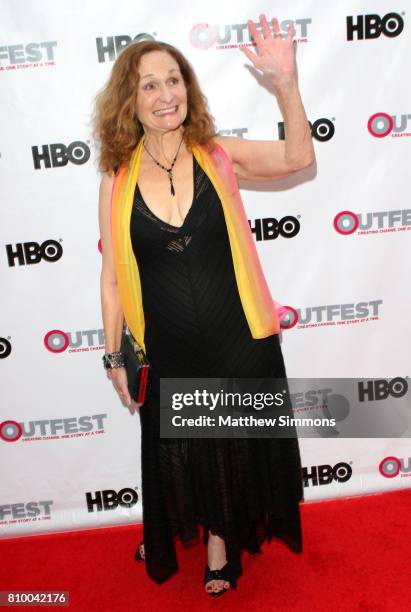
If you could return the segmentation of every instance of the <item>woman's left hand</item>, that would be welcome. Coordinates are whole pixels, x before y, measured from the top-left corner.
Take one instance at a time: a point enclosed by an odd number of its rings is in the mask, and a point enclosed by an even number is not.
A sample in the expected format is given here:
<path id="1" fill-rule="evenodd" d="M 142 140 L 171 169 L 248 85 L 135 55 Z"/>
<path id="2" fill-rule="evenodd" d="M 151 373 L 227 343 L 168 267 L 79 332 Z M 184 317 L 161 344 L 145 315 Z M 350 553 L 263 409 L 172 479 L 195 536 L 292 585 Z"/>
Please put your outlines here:
<path id="1" fill-rule="evenodd" d="M 258 31 L 254 23 L 250 19 L 247 23 L 250 31 L 256 44 L 257 53 L 254 53 L 245 46 L 241 46 L 240 49 L 254 65 L 257 69 L 270 76 L 275 85 L 281 85 L 282 82 L 289 82 L 297 79 L 297 71 L 295 55 L 295 41 L 292 40 L 295 33 L 294 25 L 290 24 L 285 39 L 282 38 L 279 24 L 276 18 L 272 19 L 273 30 L 274 34 L 271 33 L 268 22 L 265 15 L 261 15 L 260 20 L 262 36 Z"/>

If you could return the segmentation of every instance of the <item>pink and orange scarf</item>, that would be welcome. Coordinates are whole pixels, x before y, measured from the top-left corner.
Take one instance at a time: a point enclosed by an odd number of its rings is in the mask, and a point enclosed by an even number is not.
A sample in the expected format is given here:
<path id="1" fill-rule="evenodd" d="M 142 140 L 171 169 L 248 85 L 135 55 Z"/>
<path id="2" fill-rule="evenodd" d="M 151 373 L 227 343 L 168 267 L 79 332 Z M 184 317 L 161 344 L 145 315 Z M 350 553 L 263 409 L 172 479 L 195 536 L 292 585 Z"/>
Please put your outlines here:
<path id="1" fill-rule="evenodd" d="M 201 167 L 210 179 L 221 201 L 227 228 L 239 294 L 252 337 L 256 339 L 279 333 L 280 328 L 279 317 L 283 316 L 283 309 L 271 296 L 259 259 L 253 236 L 248 222 L 232 165 L 223 148 L 215 142 L 213 148 L 197 145 L 192 147 L 193 154 Z M 130 221 L 136 183 L 138 179 L 143 143 L 142 138 L 133 153 L 130 162 L 121 166 L 115 178 L 112 194 L 111 224 L 114 259 L 121 304 L 126 322 L 137 343 L 145 350 L 144 338 L 145 326 L 140 278 L 137 263 L 133 252 L 130 234 Z"/>

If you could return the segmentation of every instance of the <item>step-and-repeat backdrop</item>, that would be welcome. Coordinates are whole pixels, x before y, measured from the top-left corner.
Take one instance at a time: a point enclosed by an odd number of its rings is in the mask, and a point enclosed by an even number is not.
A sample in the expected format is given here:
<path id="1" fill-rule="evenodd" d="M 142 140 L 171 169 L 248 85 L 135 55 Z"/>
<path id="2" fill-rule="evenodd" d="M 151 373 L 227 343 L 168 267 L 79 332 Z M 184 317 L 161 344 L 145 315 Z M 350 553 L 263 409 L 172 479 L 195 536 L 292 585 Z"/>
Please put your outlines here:
<path id="1" fill-rule="evenodd" d="M 2 212 L 0 251 L 1 285 L 0 359 L 1 379 L 0 446 L 1 459 L 0 534 L 4 537 L 141 521 L 140 420 L 121 404 L 103 370 L 104 337 L 100 305 L 101 253 L 99 249 L 98 206 L 99 176 L 90 126 L 94 97 L 107 80 L 116 57 L 131 42 L 146 39 L 163 40 L 177 46 L 192 62 L 221 133 L 245 139 L 284 139 L 283 120 L 276 100 L 238 48 L 251 43 L 246 20 L 277 16 L 284 34 L 290 21 L 295 23 L 300 90 L 314 139 L 317 164 L 282 181 L 242 185 L 243 201 L 273 297 L 289 309 L 280 334 L 288 377 L 363 378 L 368 385 L 364 403 L 368 417 L 384 398 L 388 423 L 398 398 L 407 393 L 410 370 L 410 303 L 409 299 L 411 212 L 407 199 L 411 112 L 407 63 L 411 48 L 406 4 L 380 0 L 323 2 L 304 0 L 275 4 L 265 1 L 210 2 L 103 0 L 96 2 L 38 0 L 34 3 L 2 0 L 0 45 L 1 129 L 0 159 Z M 393 433 L 391 438 L 343 438 L 337 425 L 333 437 L 300 439 L 306 501 L 400 489 L 411 485 L 410 440 Z"/>

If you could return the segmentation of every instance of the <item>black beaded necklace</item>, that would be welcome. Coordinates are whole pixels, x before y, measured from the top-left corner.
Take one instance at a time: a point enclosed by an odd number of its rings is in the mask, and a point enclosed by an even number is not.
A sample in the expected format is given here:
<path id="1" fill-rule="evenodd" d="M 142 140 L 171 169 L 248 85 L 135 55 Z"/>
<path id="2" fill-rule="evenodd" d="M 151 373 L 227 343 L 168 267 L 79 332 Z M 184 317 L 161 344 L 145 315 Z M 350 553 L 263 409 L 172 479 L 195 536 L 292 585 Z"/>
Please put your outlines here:
<path id="1" fill-rule="evenodd" d="M 144 142 L 143 145 L 145 149 L 150 156 L 157 165 L 168 173 L 168 176 L 170 183 L 171 196 L 175 196 L 175 188 L 174 190 L 172 171 L 178 155 L 181 145 L 183 141 L 183 137 L 181 140 L 175 156 L 170 167 L 171 168 L 167 168 L 160 163 L 155 159 L 147 148 Z"/>

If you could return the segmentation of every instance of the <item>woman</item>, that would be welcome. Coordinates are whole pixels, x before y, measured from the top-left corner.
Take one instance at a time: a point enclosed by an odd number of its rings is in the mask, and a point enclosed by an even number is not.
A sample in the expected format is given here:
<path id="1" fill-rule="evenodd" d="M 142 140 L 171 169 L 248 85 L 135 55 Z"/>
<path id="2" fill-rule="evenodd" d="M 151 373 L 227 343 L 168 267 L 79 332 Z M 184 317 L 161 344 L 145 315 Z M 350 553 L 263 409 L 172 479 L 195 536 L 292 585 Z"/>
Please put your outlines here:
<path id="1" fill-rule="evenodd" d="M 241 50 L 271 81 L 285 121 L 285 141 L 252 141 L 218 136 L 192 68 L 179 51 L 168 44 L 150 41 L 130 44 L 116 60 L 108 84 L 96 99 L 96 133 L 101 146 L 100 167 L 103 173 L 100 190 L 99 215 L 103 260 L 101 280 L 103 324 L 105 332 L 107 373 L 124 404 L 132 410 L 125 371 L 119 351 L 124 320 L 152 365 L 152 387 L 148 401 L 140 409 L 142 450 L 142 486 L 144 537 L 135 558 L 145 560 L 147 573 L 159 584 L 178 571 L 174 542 L 178 535 L 183 543 L 198 539 L 198 522 L 204 526 L 203 541 L 207 548 L 205 591 L 216 597 L 230 588 L 235 588 L 242 571 L 240 551 L 259 552 L 262 541 L 277 536 L 298 552 L 302 550 L 299 502 L 303 498 L 299 449 L 297 439 L 160 439 L 159 434 L 159 382 L 161 377 L 286 377 L 278 335 L 280 322 L 260 266 L 238 190 L 237 178 L 260 180 L 281 178 L 313 163 L 314 155 L 310 131 L 298 89 L 292 26 L 283 40 L 277 19 L 272 20 L 274 36 L 264 15 L 260 17 L 261 35 L 251 21 L 248 25 L 256 43 L 256 54 L 243 46 Z"/>

